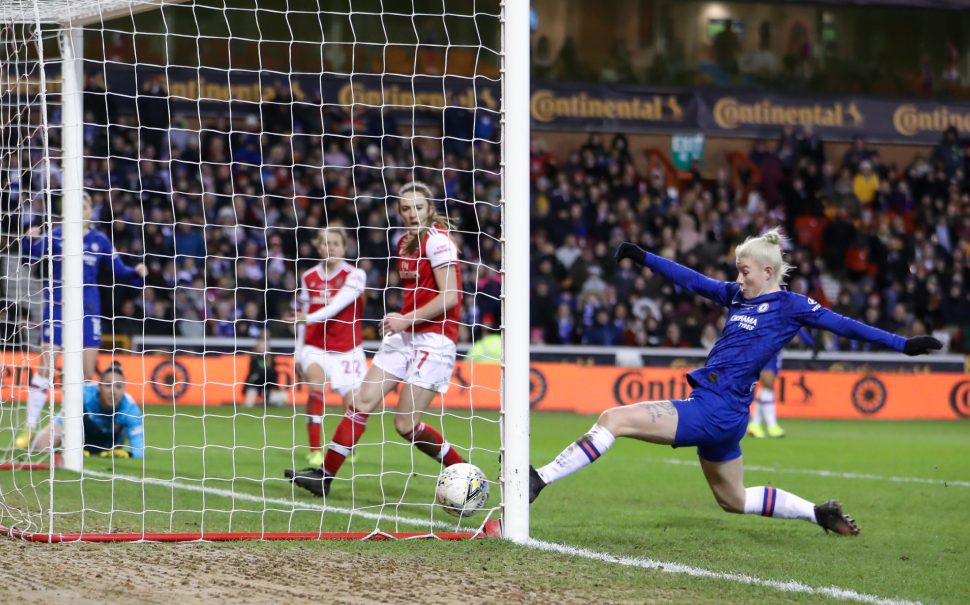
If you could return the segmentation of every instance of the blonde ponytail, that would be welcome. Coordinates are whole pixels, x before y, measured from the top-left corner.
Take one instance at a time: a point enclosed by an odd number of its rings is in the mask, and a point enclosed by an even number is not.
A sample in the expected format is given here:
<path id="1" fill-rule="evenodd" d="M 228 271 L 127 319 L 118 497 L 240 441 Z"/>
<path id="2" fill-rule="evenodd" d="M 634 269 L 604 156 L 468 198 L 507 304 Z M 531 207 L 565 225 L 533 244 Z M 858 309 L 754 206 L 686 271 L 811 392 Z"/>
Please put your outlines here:
<path id="1" fill-rule="evenodd" d="M 778 228 L 774 228 L 757 237 L 749 237 L 737 247 L 735 252 L 736 258 L 747 257 L 759 262 L 763 266 L 771 266 L 780 285 L 794 268 L 783 259 L 783 249 L 788 246 L 789 240 Z"/>

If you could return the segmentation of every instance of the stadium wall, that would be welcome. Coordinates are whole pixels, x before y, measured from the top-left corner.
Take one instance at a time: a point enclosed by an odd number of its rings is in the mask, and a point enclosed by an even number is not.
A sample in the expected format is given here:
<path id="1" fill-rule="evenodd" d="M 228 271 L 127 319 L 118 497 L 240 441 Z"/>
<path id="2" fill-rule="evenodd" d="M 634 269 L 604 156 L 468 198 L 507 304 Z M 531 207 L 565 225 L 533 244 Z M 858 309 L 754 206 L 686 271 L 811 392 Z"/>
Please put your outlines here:
<path id="1" fill-rule="evenodd" d="M 970 375 L 958 373 L 929 373 L 909 374 L 786 370 L 781 373 L 775 388 L 780 416 L 791 418 L 864 419 L 970 419 Z M 533 409 L 596 414 L 610 407 L 643 401 L 686 398 L 691 390 L 685 379 L 686 368 L 635 368 L 555 363 L 532 363 L 530 374 L 530 402 Z M 249 365 L 249 355 L 215 354 L 116 354 L 103 354 L 101 366 L 117 360 L 125 369 L 129 392 L 142 405 L 228 405 L 241 403 Z M 467 410 L 499 410 L 501 369 L 495 364 L 459 361 L 453 376 L 453 387 L 438 403 L 448 409 Z M 5 356 L 1 390 L 4 398 L 25 399 L 30 371 L 38 358 L 9 353 Z M 302 406 L 308 393 L 302 386 L 293 390 L 293 368 L 291 356 L 277 356 L 274 360 L 280 383 L 267 389 L 288 389 L 292 395 L 291 402 Z M 340 399 L 330 393 L 326 403 L 340 406 Z M 396 404 L 396 394 L 388 395 L 388 404 Z"/>

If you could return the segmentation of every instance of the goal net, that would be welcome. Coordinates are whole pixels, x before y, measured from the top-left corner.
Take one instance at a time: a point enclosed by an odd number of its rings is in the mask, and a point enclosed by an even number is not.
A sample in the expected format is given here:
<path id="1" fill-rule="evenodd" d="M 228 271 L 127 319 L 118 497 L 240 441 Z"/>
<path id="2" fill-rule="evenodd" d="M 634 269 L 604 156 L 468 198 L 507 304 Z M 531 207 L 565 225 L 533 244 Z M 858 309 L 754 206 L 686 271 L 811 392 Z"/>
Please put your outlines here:
<path id="1" fill-rule="evenodd" d="M 0 524 L 7 534 L 41 540 L 128 540 L 475 535 L 511 501 L 524 503 L 522 437 L 528 438 L 527 391 L 511 408 L 502 390 L 520 379 L 507 374 L 501 334 L 507 331 L 505 163 L 503 92 L 505 15 L 499 0 L 337 0 L 52 1 L 17 0 L 0 9 L 0 194 L 2 221 L 0 448 Z M 435 502 L 436 481 L 443 466 L 466 461 L 484 470 L 491 494 L 483 510 L 457 519 Z M 434 298 L 431 304 L 452 305 L 446 319 L 388 324 Z M 381 337 L 383 328 L 399 332 L 394 349 Z"/>

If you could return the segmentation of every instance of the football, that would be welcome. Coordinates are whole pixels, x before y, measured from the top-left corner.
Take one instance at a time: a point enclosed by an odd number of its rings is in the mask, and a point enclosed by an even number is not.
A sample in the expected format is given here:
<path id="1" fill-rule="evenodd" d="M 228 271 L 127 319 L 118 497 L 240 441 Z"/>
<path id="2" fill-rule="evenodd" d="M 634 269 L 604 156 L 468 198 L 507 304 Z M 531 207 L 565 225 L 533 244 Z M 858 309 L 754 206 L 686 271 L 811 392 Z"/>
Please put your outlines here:
<path id="1" fill-rule="evenodd" d="M 460 463 L 444 468 L 439 476 L 436 487 L 436 502 L 448 513 L 457 517 L 471 517 L 484 508 L 489 496 L 489 485 L 483 471 L 476 466 L 468 463 Z"/>

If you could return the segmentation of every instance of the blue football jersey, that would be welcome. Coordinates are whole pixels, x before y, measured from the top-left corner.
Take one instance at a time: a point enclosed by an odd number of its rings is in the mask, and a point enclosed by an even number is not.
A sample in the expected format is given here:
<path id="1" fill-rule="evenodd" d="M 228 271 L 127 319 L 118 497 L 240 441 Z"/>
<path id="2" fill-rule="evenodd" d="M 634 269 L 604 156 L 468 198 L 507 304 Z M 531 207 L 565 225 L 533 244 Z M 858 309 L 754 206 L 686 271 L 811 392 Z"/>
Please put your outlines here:
<path id="1" fill-rule="evenodd" d="M 737 283 L 717 281 L 667 259 L 648 253 L 643 264 L 681 287 L 728 308 L 728 315 L 722 334 L 710 351 L 704 367 L 688 373 L 688 381 L 696 388 L 710 389 L 741 406 L 749 405 L 761 369 L 804 327 L 821 328 L 849 338 L 876 343 L 901 352 L 906 339 L 834 313 L 809 297 L 783 290 L 750 299 L 743 296 Z"/>
<path id="2" fill-rule="evenodd" d="M 113 272 L 115 278 L 137 286 L 143 285 L 143 281 L 137 274 L 134 268 L 126 265 L 114 250 L 111 242 L 105 234 L 92 228 L 85 233 L 83 239 L 83 280 L 84 314 L 88 316 L 100 314 L 100 296 L 97 289 L 99 270 L 102 264 L 109 264 Z M 24 249 L 29 251 L 30 261 L 37 261 L 48 255 L 53 256 L 53 302 L 57 304 L 61 303 L 63 246 L 62 227 L 56 227 L 51 233 L 49 243 L 47 235 L 25 240 Z M 45 298 L 49 300 L 51 295 L 50 289 L 45 287 Z"/>

